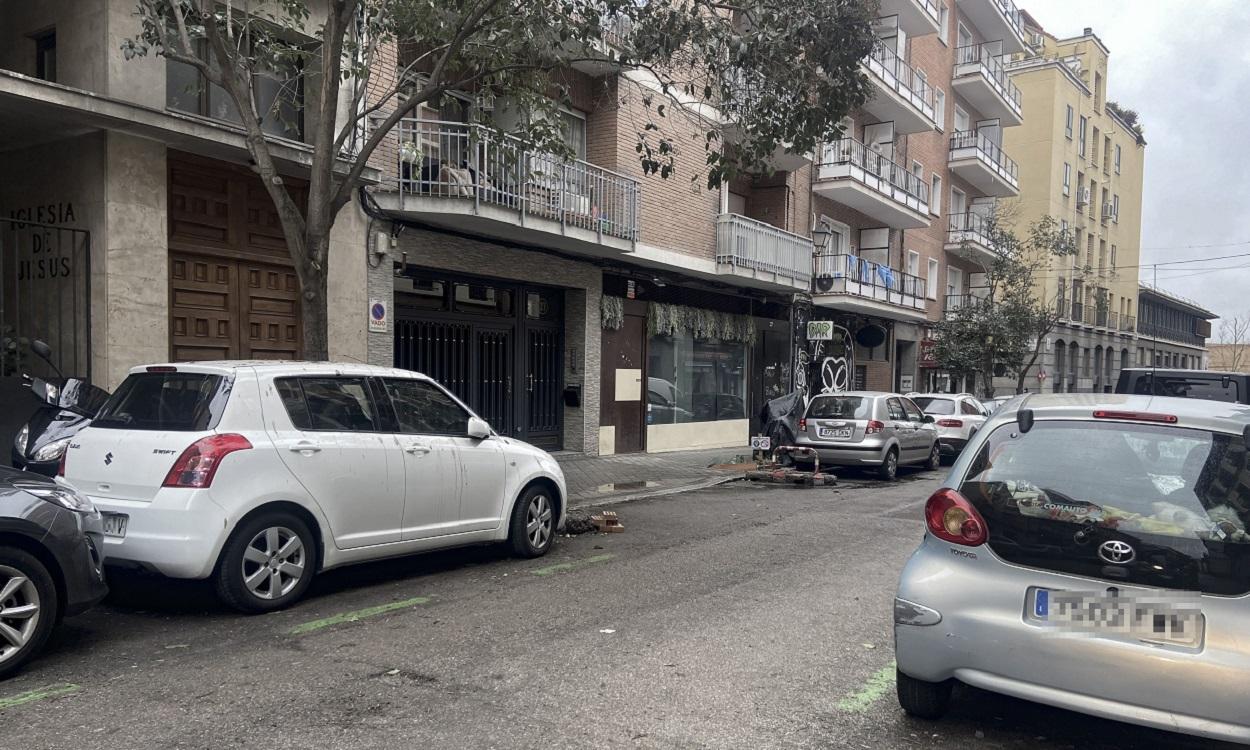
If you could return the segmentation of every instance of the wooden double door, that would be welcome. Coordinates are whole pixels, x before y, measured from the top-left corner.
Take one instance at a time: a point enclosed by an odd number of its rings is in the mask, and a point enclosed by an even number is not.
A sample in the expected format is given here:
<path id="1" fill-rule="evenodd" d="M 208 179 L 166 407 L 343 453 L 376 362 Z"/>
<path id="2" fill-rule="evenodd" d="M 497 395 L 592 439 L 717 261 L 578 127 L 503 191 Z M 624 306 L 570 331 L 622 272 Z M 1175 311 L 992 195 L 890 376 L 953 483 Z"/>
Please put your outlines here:
<path id="1" fill-rule="evenodd" d="M 170 354 L 175 361 L 218 359 L 299 359 L 302 355 L 299 283 L 289 257 L 276 210 L 258 178 L 247 169 L 199 157 L 171 153 L 169 160 L 169 207 Z"/>

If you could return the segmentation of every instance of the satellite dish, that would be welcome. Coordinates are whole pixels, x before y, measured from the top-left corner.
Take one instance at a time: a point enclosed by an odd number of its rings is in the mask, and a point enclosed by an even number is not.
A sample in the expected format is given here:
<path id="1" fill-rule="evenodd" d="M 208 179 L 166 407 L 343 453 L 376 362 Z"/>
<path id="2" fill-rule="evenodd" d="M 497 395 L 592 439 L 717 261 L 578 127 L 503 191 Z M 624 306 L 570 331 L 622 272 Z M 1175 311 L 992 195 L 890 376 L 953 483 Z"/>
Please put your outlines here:
<path id="1" fill-rule="evenodd" d="M 874 348 L 885 343 L 887 336 L 887 331 L 879 325 L 869 324 L 859 329 L 855 335 L 855 341 L 861 346 L 868 348 Z"/>

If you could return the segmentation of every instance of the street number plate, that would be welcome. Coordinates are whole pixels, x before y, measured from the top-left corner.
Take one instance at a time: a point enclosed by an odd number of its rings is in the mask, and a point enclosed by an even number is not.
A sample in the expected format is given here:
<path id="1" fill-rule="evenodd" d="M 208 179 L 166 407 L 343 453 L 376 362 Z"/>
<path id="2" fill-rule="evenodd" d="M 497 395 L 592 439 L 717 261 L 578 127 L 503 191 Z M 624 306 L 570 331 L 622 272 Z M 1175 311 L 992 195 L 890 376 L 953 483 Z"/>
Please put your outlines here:
<path id="1" fill-rule="evenodd" d="M 852 428 L 818 428 L 818 436 L 822 438 L 839 439 L 849 439 L 852 434 Z"/>
<path id="2" fill-rule="evenodd" d="M 1113 594 L 1100 592 L 1067 591 L 1035 588 L 1029 590 L 1029 618 L 1064 630 L 1120 639 L 1195 648 L 1201 645 L 1205 622 L 1199 606 L 1194 602 L 1185 601 L 1175 595 L 1136 596 L 1126 593 Z"/>
<path id="3" fill-rule="evenodd" d="M 105 536 L 121 538 L 125 537 L 128 523 L 128 515 L 124 514 L 106 512 L 102 512 L 102 518 Z"/>

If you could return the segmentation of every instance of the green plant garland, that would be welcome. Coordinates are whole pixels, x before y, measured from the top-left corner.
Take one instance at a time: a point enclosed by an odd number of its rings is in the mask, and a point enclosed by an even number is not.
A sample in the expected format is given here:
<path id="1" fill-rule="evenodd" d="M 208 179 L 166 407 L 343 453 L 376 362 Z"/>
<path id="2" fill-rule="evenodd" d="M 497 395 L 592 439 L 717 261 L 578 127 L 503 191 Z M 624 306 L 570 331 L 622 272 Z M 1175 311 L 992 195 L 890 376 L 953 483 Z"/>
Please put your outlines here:
<path id="1" fill-rule="evenodd" d="M 624 311 L 623 298 L 606 295 L 602 295 L 600 307 L 601 317 L 601 328 L 605 330 L 617 330 L 621 329 L 623 325 Z"/>
<path id="2" fill-rule="evenodd" d="M 750 316 L 666 303 L 650 302 L 648 309 L 648 330 L 651 335 L 674 336 L 686 330 L 696 339 L 711 340 L 749 344 L 754 342 L 756 334 L 754 323 Z"/>

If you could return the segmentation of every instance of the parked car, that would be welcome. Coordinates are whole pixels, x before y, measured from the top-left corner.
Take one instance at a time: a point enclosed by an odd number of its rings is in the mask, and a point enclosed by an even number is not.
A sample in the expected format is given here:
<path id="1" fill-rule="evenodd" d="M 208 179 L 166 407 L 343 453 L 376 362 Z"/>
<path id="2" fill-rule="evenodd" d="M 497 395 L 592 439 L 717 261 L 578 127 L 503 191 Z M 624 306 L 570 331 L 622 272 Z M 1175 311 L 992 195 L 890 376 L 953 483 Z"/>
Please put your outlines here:
<path id="1" fill-rule="evenodd" d="M 882 479 L 892 480 L 896 477 L 899 466 L 920 464 L 932 470 L 940 466 L 940 448 L 933 418 L 924 414 L 910 399 L 893 393 L 865 391 L 849 391 L 835 394 L 821 394 L 812 398 L 799 422 L 794 445 L 816 449 L 821 465 L 874 466 Z"/>
<path id="2" fill-rule="evenodd" d="M 912 397 L 912 401 L 935 420 L 941 452 L 943 456 L 953 456 L 961 452 L 968 441 L 984 423 L 990 412 L 972 394 L 962 393 L 960 394 L 919 394 Z"/>
<path id="3" fill-rule="evenodd" d="M 902 707 L 912 715 L 936 719 L 946 710 L 955 681 L 1033 701 L 1106 718 L 1226 740 L 1250 742 L 1250 714 L 1246 709 L 1250 672 L 1250 460 L 1250 409 L 1202 400 L 1143 396 L 1054 395 L 1031 396 L 1011 403 L 985 425 L 924 509 L 928 533 L 902 572 L 895 605 L 897 692 Z"/>
<path id="4" fill-rule="evenodd" d="M 103 543 L 101 517 L 84 495 L 40 475 L 0 466 L 0 679 L 13 673 L 42 649 L 56 624 L 65 617 L 81 613 L 102 599 L 107 593 L 102 562 Z"/>
<path id="5" fill-rule="evenodd" d="M 303 595 L 317 572 L 351 563 L 468 544 L 505 541 L 522 557 L 546 554 L 564 520 L 567 487 L 559 465 L 545 451 L 499 434 L 439 384 L 418 373 L 370 366 L 320 363 L 210 362 L 136 367 L 67 451 L 63 476 L 89 496 L 103 512 L 105 545 L 110 563 L 143 567 L 174 578 L 213 579 L 218 594 L 226 603 L 249 613 L 289 606 Z"/>
<path id="6" fill-rule="evenodd" d="M 1006 396 L 987 399 L 980 399 L 981 404 L 991 416 L 1007 402 L 1016 397 L 1016 394 Z"/>
<path id="7" fill-rule="evenodd" d="M 1218 371 L 1144 368 L 1128 368 L 1121 371 L 1115 390 L 1119 394 L 1153 395 L 1205 399 L 1233 403 L 1250 404 L 1250 374 Z"/>

